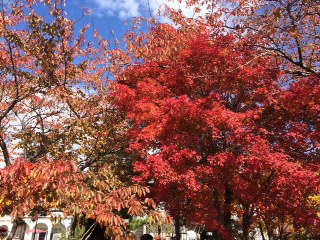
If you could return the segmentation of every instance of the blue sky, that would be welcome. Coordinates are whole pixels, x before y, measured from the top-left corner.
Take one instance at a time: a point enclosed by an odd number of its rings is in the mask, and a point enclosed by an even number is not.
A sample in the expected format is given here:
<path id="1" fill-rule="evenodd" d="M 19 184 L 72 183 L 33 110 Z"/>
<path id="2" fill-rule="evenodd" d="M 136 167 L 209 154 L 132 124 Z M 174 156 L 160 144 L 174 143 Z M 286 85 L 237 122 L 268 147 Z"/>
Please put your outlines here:
<path id="1" fill-rule="evenodd" d="M 171 7 L 182 9 L 185 14 L 191 16 L 193 15 L 193 9 L 187 8 L 184 3 L 180 4 L 178 1 L 156 0 L 66 0 L 66 12 L 68 13 L 68 17 L 72 19 L 76 19 L 80 17 L 82 12 L 81 7 L 84 6 L 92 10 L 92 14 L 86 17 L 79 22 L 78 27 L 83 26 L 88 23 L 95 29 L 99 30 L 100 34 L 105 38 L 109 38 L 111 34 L 115 34 L 115 37 L 121 38 L 127 27 L 124 24 L 125 21 L 129 20 L 133 17 L 145 16 L 146 17 L 156 17 L 159 9 L 163 9 L 164 4 L 167 4 Z M 168 22 L 168 19 L 162 17 L 158 17 L 159 22 Z"/>
<path id="2" fill-rule="evenodd" d="M 114 32 L 118 37 L 122 35 L 125 29 L 124 22 L 131 19 L 132 17 L 145 16 L 150 15 L 146 5 L 148 0 L 84 0 L 80 1 L 74 0 L 67 0 L 66 7 L 66 12 L 68 13 L 68 17 L 72 19 L 78 19 L 82 12 L 81 7 L 84 6 L 92 10 L 91 15 L 86 17 L 80 21 L 78 25 L 84 25 L 88 22 L 94 29 L 98 29 L 100 33 L 106 38 L 110 35 L 111 32 Z M 155 11 L 155 6 L 152 10 Z"/>

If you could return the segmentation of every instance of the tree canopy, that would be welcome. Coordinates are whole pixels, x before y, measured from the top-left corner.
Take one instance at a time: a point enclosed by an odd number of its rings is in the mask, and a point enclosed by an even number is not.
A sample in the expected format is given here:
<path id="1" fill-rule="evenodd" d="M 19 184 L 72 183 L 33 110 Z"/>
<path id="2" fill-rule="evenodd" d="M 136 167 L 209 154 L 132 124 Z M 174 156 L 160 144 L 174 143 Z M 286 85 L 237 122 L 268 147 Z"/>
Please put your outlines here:
<path id="1" fill-rule="evenodd" d="M 126 129 L 122 116 L 114 108 L 110 101 L 109 76 L 113 66 L 110 59 L 117 59 L 121 57 L 117 50 L 110 50 L 107 42 L 96 32 L 88 39 L 87 26 L 83 27 L 78 35 L 73 29 L 77 21 L 68 19 L 63 9 L 63 1 L 56 1 L 10 1 L 1 3 L 0 28 L 0 96 L 0 126 L 1 156 L 6 165 L 5 169 L 0 169 L 1 198 L 0 207 L 0 214 L 11 214 L 14 221 L 14 227 L 7 239 L 12 239 L 19 219 L 28 214 L 46 212 L 55 209 L 64 211 L 68 214 L 79 216 L 83 214 L 88 218 L 92 218 L 105 227 L 108 235 L 115 237 L 123 236 L 127 231 L 123 212 L 137 216 L 146 214 L 154 205 L 153 201 L 144 197 L 149 189 L 130 183 L 130 166 L 125 160 L 125 149 L 127 144 Z M 48 12 L 44 17 L 38 13 L 44 11 Z M 154 218 L 158 218 L 154 212 Z"/>
<path id="2" fill-rule="evenodd" d="M 131 137 L 130 151 L 140 153 L 134 167 L 138 174 L 135 178 L 138 182 L 150 186 L 157 201 L 164 202 L 166 207 L 175 218 L 184 218 L 187 223 L 195 223 L 216 231 L 221 239 L 235 239 L 240 233 L 244 239 L 249 239 L 249 233 L 255 226 L 262 225 L 267 229 L 279 228 L 292 223 L 296 229 L 305 228 L 315 232 L 319 225 L 316 209 L 308 206 L 309 197 L 319 191 L 317 136 L 316 121 L 318 101 L 319 76 L 313 76 L 292 84 L 286 88 L 281 87 L 281 74 L 272 57 L 255 57 L 259 52 L 253 47 L 246 44 L 245 40 L 239 41 L 230 34 L 214 34 L 205 28 L 200 32 L 195 33 L 189 29 L 177 28 L 167 25 L 161 25 L 150 31 L 147 42 L 140 52 L 144 50 L 158 53 L 147 58 L 142 58 L 144 62 L 125 69 L 119 77 L 115 89 L 115 100 L 121 110 L 126 113 L 131 126 L 129 132 Z M 304 99 L 304 94 L 308 94 L 308 104 Z"/>

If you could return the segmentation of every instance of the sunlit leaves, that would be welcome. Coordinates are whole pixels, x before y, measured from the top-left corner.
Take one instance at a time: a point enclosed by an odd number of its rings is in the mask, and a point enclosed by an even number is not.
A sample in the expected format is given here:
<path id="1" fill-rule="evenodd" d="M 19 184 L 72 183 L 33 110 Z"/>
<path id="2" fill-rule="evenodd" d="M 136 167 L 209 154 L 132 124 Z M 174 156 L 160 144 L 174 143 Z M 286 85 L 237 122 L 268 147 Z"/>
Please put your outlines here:
<path id="1" fill-rule="evenodd" d="M 318 113 L 319 104 L 315 97 L 318 87 L 318 77 L 314 76 L 292 84 L 286 88 L 282 88 L 281 76 L 275 61 L 251 45 L 253 39 L 239 38 L 230 34 L 218 34 L 209 27 L 205 28 L 203 23 L 195 23 L 175 28 L 165 25 L 156 25 L 149 33 L 128 37 L 128 44 L 134 56 L 141 59 L 141 63 L 130 66 L 118 76 L 118 84 L 115 84 L 115 101 L 121 110 L 125 113 L 130 124 L 129 132 L 131 137 L 130 151 L 137 156 L 135 167 L 137 174 L 135 181 L 151 186 L 151 192 L 166 208 L 175 217 L 183 217 L 187 223 L 205 225 L 207 229 L 215 230 L 227 239 L 238 230 L 231 227 L 231 216 L 235 216 L 239 224 L 249 235 L 250 227 L 261 222 L 267 227 L 274 227 L 283 224 L 293 223 L 297 229 L 304 227 L 317 234 L 316 227 L 319 223 L 315 209 L 307 204 L 309 195 L 318 192 L 319 180 L 316 165 L 318 152 L 315 148 L 318 143 L 314 136 L 319 134 L 314 118 Z M 145 39 L 145 45 L 140 44 L 140 39 Z"/>
<path id="2" fill-rule="evenodd" d="M 124 187 L 117 177 L 111 175 L 109 170 L 102 167 L 98 174 L 91 172 L 82 173 L 78 172 L 74 162 L 66 161 L 44 162 L 30 163 L 24 160 L 16 160 L 13 165 L 0 170 L 0 182 L 1 186 L 0 211 L 1 215 L 10 213 L 13 218 L 23 217 L 33 211 L 37 210 L 42 212 L 52 209 L 58 209 L 63 210 L 67 214 L 83 214 L 89 218 L 95 219 L 98 223 L 109 228 L 111 236 L 125 235 L 126 231 L 126 222 L 118 213 L 123 210 L 127 210 L 129 214 L 137 216 L 145 216 L 148 209 L 155 208 L 155 204 L 151 199 L 141 200 L 148 192 L 147 188 L 136 185 Z M 152 216 L 157 216 L 155 212 Z"/>
<path id="3" fill-rule="evenodd" d="M 7 166 L 0 170 L 1 187 L 0 210 L 1 214 L 11 214 L 13 221 L 35 211 L 44 213 L 53 209 L 61 210 L 70 215 L 83 215 L 96 221 L 108 229 L 113 237 L 124 236 L 126 232 L 126 223 L 123 218 L 123 212 L 135 215 L 144 215 L 156 205 L 152 200 L 143 201 L 148 192 L 146 187 L 130 184 L 131 166 L 125 151 L 127 144 L 126 131 L 127 125 L 123 120 L 123 116 L 115 109 L 110 99 L 110 80 L 111 72 L 122 67 L 124 63 L 129 62 L 128 56 L 118 49 L 114 50 L 108 49 L 108 43 L 95 31 L 89 42 L 87 37 L 91 33 L 89 24 L 81 28 L 80 33 L 74 31 L 77 20 L 68 19 L 64 9 L 64 1 L 56 0 L 50 1 L 32 0 L 1 2 L 0 29 L 0 136 L 2 157 Z"/>

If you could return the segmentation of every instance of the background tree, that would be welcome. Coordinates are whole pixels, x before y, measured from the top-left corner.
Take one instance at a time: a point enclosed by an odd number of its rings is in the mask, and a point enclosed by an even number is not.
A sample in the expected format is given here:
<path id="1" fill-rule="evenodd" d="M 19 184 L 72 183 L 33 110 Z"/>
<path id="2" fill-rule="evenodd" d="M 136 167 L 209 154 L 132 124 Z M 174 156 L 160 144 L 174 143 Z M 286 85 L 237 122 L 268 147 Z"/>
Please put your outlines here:
<path id="1" fill-rule="evenodd" d="M 12 239 L 20 219 L 27 214 L 41 210 L 48 211 L 52 208 L 63 210 L 68 214 L 83 215 L 93 219 L 106 228 L 107 235 L 115 237 L 124 236 L 126 228 L 122 212 L 126 212 L 130 215 L 143 215 L 155 204 L 149 199 L 144 200 L 147 189 L 130 183 L 130 167 L 126 161 L 123 149 L 127 146 L 126 126 L 121 115 L 114 109 L 110 99 L 109 78 L 111 69 L 121 63 L 122 55 L 121 51 L 108 49 L 108 43 L 95 31 L 92 37 L 92 42 L 87 42 L 87 26 L 83 27 L 78 35 L 74 31 L 77 21 L 68 19 L 63 8 L 64 1 L 49 1 L 1 1 L 0 29 L 0 75 L 1 114 L 0 119 L 2 157 L 7 167 L 0 170 L 1 193 L 0 214 L 11 214 L 14 222 L 14 227 L 7 239 Z M 38 13 L 39 9 L 46 13 L 44 17 Z M 154 219 L 158 218 L 157 213 L 153 212 Z M 112 64 L 110 58 L 114 60 Z"/>
<path id="2" fill-rule="evenodd" d="M 128 186 L 121 182 L 118 177 L 113 174 L 110 168 L 102 166 L 98 172 L 92 172 L 82 173 L 77 170 L 77 165 L 73 162 L 64 160 L 60 161 L 56 161 L 31 163 L 23 159 L 17 160 L 10 166 L 0 170 L 0 181 L 2 188 L 0 202 L 0 214 L 10 214 L 15 221 L 22 219 L 27 215 L 34 214 L 44 214 L 49 212 L 53 209 L 63 210 L 68 215 L 72 215 L 85 216 L 85 218 L 94 220 L 105 228 L 107 236 L 114 238 L 124 237 L 127 232 L 127 225 L 120 212 L 125 210 L 128 215 L 143 216 L 147 215 L 146 207 L 154 205 L 153 201 L 147 198 L 142 201 L 141 197 L 145 196 L 148 190 L 144 187 L 136 185 Z M 18 224 L 15 224 L 7 239 L 13 239 Z M 152 213 L 155 218 L 159 218 L 156 212 Z"/>
<path id="3" fill-rule="evenodd" d="M 270 1 L 260 0 L 251 1 L 247 0 L 219 0 L 215 1 L 199 0 L 186 0 L 187 7 L 193 6 L 196 12 L 202 16 L 199 20 L 205 22 L 214 28 L 218 27 L 223 31 L 232 31 L 240 36 L 244 35 L 255 39 L 258 34 L 258 39 L 252 44 L 257 48 L 276 57 L 279 65 L 283 70 L 291 76 L 299 77 L 319 73 L 319 27 L 318 23 L 320 18 L 319 14 L 320 2 L 307 0 L 274 0 Z M 174 15 L 180 18 L 179 22 L 184 22 L 183 12 L 178 12 L 171 9 Z"/>
<path id="4" fill-rule="evenodd" d="M 244 31 L 250 32 L 254 34 L 258 34 L 266 42 L 259 42 L 256 46 L 269 52 L 276 54 L 282 69 L 289 74 L 299 76 L 304 76 L 317 73 L 319 75 L 319 56 L 320 43 L 319 39 L 320 29 L 318 25 L 320 18 L 319 14 L 320 5 L 319 1 L 302 1 L 293 0 L 287 1 L 277 0 L 275 1 L 234 1 L 230 14 L 234 20 L 233 25 L 228 25 L 233 29 L 238 28 Z"/>

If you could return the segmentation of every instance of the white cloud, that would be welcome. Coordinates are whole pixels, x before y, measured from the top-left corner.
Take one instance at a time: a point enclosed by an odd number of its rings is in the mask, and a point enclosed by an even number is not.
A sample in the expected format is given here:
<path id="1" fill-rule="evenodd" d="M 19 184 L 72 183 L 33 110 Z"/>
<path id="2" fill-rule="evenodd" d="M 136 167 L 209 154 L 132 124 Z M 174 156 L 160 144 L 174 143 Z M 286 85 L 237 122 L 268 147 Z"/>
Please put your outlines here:
<path id="1" fill-rule="evenodd" d="M 177 1 L 159 0 L 92 0 L 97 6 L 98 10 L 97 10 L 96 14 L 100 15 L 117 16 L 122 20 L 143 15 L 146 16 L 156 16 L 159 9 L 163 9 L 164 5 L 167 5 L 175 9 L 181 9 L 184 14 L 188 17 L 193 17 L 195 16 L 194 12 L 194 8 L 188 7 L 186 6 L 185 2 L 180 3 L 176 0 Z M 204 13 L 205 11 L 205 7 L 202 7 Z M 159 18 L 164 21 L 164 18 Z"/>
<path id="2" fill-rule="evenodd" d="M 126 19 L 132 17 L 136 17 L 141 15 L 140 10 L 141 1 L 139 0 L 94 0 L 94 1 L 97 5 L 99 10 L 97 14 L 103 14 L 111 16 L 116 15 L 121 19 Z"/>

